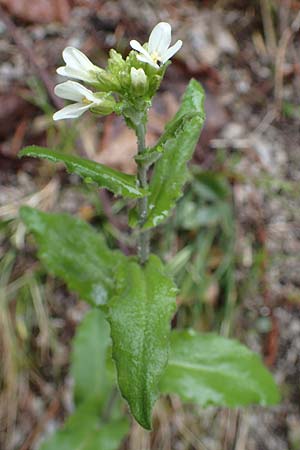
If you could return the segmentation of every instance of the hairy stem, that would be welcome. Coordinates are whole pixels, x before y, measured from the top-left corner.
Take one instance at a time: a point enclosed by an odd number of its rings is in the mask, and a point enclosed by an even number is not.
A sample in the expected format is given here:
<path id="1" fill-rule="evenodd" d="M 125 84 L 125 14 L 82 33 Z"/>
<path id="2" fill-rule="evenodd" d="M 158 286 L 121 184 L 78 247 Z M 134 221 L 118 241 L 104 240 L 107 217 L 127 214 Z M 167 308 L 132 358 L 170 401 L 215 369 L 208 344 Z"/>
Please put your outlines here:
<path id="1" fill-rule="evenodd" d="M 147 230 L 142 230 L 142 228 L 145 223 L 147 219 L 148 207 L 148 197 L 144 197 L 138 200 L 138 224 L 139 228 L 138 245 L 138 254 L 139 260 L 142 265 L 145 264 L 148 258 L 150 249 L 150 232 Z M 145 144 L 145 131 L 146 133 L 145 124 L 141 123 L 137 126 L 136 131 L 138 147 L 138 152 L 139 154 L 143 153 L 146 149 Z M 147 166 L 142 162 L 138 162 L 138 172 L 137 174 L 139 183 L 141 188 L 147 188 L 148 185 L 147 180 Z"/>

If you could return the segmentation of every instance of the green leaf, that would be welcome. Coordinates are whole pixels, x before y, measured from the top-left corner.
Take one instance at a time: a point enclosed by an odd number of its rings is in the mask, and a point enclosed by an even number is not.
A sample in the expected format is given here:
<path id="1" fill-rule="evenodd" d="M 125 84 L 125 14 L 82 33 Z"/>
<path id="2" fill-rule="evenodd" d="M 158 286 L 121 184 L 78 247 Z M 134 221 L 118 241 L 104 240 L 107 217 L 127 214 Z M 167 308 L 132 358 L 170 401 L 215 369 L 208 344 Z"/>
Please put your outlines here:
<path id="1" fill-rule="evenodd" d="M 118 450 L 122 440 L 128 431 L 128 424 L 126 420 L 113 421 L 109 423 L 102 423 L 90 404 L 83 404 L 74 414 L 69 417 L 64 427 L 55 433 L 47 440 L 42 443 L 39 450 Z"/>
<path id="2" fill-rule="evenodd" d="M 211 333 L 200 334 L 188 329 L 188 331 L 173 331 L 171 338 L 171 347 L 170 356 L 167 367 L 160 382 L 160 392 L 178 394 L 183 401 L 197 403 L 205 407 L 209 405 L 235 407 L 253 404 L 266 405 L 273 405 L 279 402 L 279 395 L 277 387 L 271 375 L 261 362 L 259 356 L 235 340 L 225 338 Z"/>
<path id="3" fill-rule="evenodd" d="M 202 88 L 198 82 L 191 80 L 184 95 L 181 106 L 172 121 L 166 126 L 165 133 L 156 145 L 164 149 L 162 156 L 155 165 L 154 172 L 150 183 L 149 208 L 148 219 L 144 226 L 146 228 L 150 228 L 155 226 L 162 222 L 169 214 L 175 203 L 179 199 L 182 194 L 182 189 L 188 177 L 187 163 L 191 158 L 198 140 L 205 118 L 203 106 L 204 100 L 204 93 Z"/>
<path id="4" fill-rule="evenodd" d="M 113 275 L 116 267 L 125 257 L 121 252 L 110 250 L 105 243 L 104 238 L 85 222 L 66 214 L 53 214 L 45 213 L 29 207 L 21 207 L 21 217 L 28 229 L 34 236 L 38 245 L 38 256 L 49 272 L 61 278 L 65 281 L 70 289 L 76 291 L 82 299 L 94 305 L 104 305 L 114 285 Z"/>
<path id="5" fill-rule="evenodd" d="M 108 348 L 111 342 L 110 335 L 110 329 L 103 312 L 98 309 L 93 309 L 88 312 L 78 327 L 73 342 L 73 347 L 71 359 L 71 373 L 74 379 L 74 395 L 76 404 L 80 404 L 86 401 L 92 401 L 102 409 L 106 402 L 110 393 L 112 386 L 108 379 L 106 371 L 106 360 Z"/>
<path id="6" fill-rule="evenodd" d="M 176 289 L 171 279 L 166 274 L 162 263 L 156 256 L 152 255 L 145 267 L 141 267 L 134 261 L 129 261 L 119 266 L 117 277 L 117 294 L 109 303 L 109 319 L 111 326 L 111 333 L 113 341 L 113 357 L 116 363 L 120 390 L 124 398 L 128 401 L 131 412 L 136 419 L 144 428 L 151 429 L 151 418 L 152 408 L 158 393 L 157 385 L 166 365 L 168 356 L 170 321 L 176 309 L 175 297 Z"/>
<path id="7" fill-rule="evenodd" d="M 99 187 L 106 188 L 117 195 L 121 195 L 125 197 L 134 198 L 142 197 L 146 195 L 145 190 L 137 187 L 137 180 L 136 176 L 123 173 L 115 170 L 107 166 L 80 157 L 63 154 L 57 151 L 47 149 L 47 148 L 36 146 L 30 146 L 24 148 L 19 154 L 20 157 L 24 156 L 37 157 L 49 160 L 55 163 L 64 163 L 67 169 L 71 173 L 75 173 L 81 177 L 88 183 L 95 182 Z"/>

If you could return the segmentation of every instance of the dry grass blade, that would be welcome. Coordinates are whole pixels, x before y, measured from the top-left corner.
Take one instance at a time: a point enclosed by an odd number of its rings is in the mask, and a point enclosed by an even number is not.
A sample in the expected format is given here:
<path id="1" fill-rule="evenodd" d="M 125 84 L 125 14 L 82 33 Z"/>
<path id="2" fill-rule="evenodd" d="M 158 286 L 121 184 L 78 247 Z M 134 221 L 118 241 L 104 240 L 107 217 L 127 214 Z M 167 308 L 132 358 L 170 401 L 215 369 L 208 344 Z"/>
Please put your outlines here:
<path id="1" fill-rule="evenodd" d="M 56 202 L 59 189 L 59 184 L 56 179 L 52 179 L 43 189 L 33 194 L 25 196 L 17 195 L 17 199 L 5 205 L 0 207 L 0 220 L 12 220 L 17 218 L 19 213 L 19 208 L 24 205 L 35 207 L 39 207 L 44 210 L 51 208 Z"/>
<path id="2" fill-rule="evenodd" d="M 276 37 L 273 20 L 272 15 L 272 9 L 270 0 L 262 0 L 260 1 L 261 5 L 261 10 L 264 29 L 264 32 L 266 40 L 268 51 L 270 55 L 274 55 L 274 54 L 276 50 Z"/>
<path id="3" fill-rule="evenodd" d="M 17 384 L 17 366 L 18 350 L 12 321 L 6 294 L 5 290 L 5 286 L 10 276 L 15 260 L 15 255 L 10 251 L 3 259 L 1 263 L 0 294 L 0 358 L 1 362 L 0 371 L 0 379 L 2 386 L 0 398 L 0 440 L 5 446 L 8 445 L 10 437 L 13 431 L 15 424 L 17 412 L 18 382 Z"/>
<path id="4" fill-rule="evenodd" d="M 284 68 L 285 59 L 288 46 L 294 35 L 299 31 L 300 27 L 300 12 L 299 12 L 290 27 L 286 28 L 282 35 L 280 39 L 276 56 L 275 67 L 275 79 L 274 92 L 276 105 L 278 114 L 282 111 L 283 88 L 284 72 L 283 68 Z"/>
<path id="5" fill-rule="evenodd" d="M 39 330 L 38 343 L 41 350 L 41 356 L 43 360 L 46 350 L 48 349 L 49 343 L 49 332 L 50 328 L 49 323 L 49 317 L 42 294 L 41 289 L 42 289 L 34 277 L 30 281 L 29 286 L 37 319 Z"/>

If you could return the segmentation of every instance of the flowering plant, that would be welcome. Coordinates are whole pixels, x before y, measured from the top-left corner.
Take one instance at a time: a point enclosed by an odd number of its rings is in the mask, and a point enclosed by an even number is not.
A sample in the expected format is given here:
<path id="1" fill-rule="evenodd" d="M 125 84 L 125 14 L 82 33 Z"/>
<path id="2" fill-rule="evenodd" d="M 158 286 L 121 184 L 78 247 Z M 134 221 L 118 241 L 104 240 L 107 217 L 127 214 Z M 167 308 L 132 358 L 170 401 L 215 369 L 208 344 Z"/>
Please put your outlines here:
<path id="1" fill-rule="evenodd" d="M 202 334 L 192 330 L 171 330 L 170 323 L 176 311 L 176 287 L 164 263 L 155 255 L 150 253 L 151 230 L 167 219 L 180 196 L 188 174 L 187 164 L 193 153 L 205 118 L 203 109 L 204 91 L 197 81 L 191 79 L 179 109 L 156 144 L 150 148 L 145 143 L 147 116 L 154 95 L 158 89 L 172 57 L 181 48 L 182 42 L 178 41 L 171 47 L 171 26 L 163 22 L 155 26 L 150 35 L 149 42 L 143 45 L 134 40 L 130 42 L 132 49 L 126 59 L 111 49 L 106 70 L 96 66 L 79 50 L 67 46 L 62 55 L 66 65 L 57 70 L 58 74 L 70 79 L 56 86 L 54 93 L 72 103 L 54 114 L 54 120 L 77 118 L 88 111 L 97 116 L 115 113 L 122 116 L 137 136 L 137 176 L 129 175 L 80 157 L 67 155 L 45 148 L 33 146 L 21 150 L 21 156 L 38 157 L 65 164 L 69 172 L 74 172 L 85 180 L 125 198 L 134 199 L 134 206 L 130 214 L 129 223 L 137 237 L 137 256 L 126 257 L 121 251 L 109 249 L 104 237 L 83 221 L 65 214 L 49 214 L 24 206 L 21 211 L 22 219 L 37 241 L 40 258 L 48 270 L 60 277 L 90 305 L 91 309 L 80 324 L 74 340 L 71 369 L 74 380 L 74 396 L 76 409 L 63 428 L 41 447 L 45 450 L 78 448 L 109 450 L 117 449 L 128 428 L 127 420 L 121 414 L 123 407 L 120 398 L 116 402 L 115 384 L 137 422 L 148 431 L 152 426 L 152 409 L 159 394 L 178 394 L 183 401 L 202 405 L 237 406 L 254 403 L 271 404 L 278 402 L 278 393 L 271 376 L 256 355 L 236 341 L 212 334 Z M 88 88 L 77 81 L 89 84 Z"/>

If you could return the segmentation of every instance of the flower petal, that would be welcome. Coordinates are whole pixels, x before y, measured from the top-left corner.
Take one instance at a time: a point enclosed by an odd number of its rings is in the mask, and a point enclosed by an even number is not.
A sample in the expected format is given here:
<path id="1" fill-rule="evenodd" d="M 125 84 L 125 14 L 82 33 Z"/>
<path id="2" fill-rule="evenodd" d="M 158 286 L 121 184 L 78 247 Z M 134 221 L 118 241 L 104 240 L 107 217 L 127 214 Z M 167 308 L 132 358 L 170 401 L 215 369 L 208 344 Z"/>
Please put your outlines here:
<path id="1" fill-rule="evenodd" d="M 130 46 L 135 50 L 139 52 L 145 56 L 151 58 L 150 55 L 143 47 L 139 42 L 135 40 L 131 40 L 130 42 Z"/>
<path id="2" fill-rule="evenodd" d="M 79 83 L 70 80 L 55 86 L 54 91 L 57 96 L 67 100 L 77 101 L 81 102 L 83 98 L 87 98 L 88 100 L 93 101 L 94 97 L 94 93 L 83 86 Z"/>
<path id="3" fill-rule="evenodd" d="M 75 69 L 68 66 L 62 66 L 57 69 L 56 72 L 60 75 L 70 78 L 79 80 L 87 82 L 94 82 L 96 77 L 92 75 L 95 73 L 90 71 L 88 72 L 84 71 L 79 68 Z"/>
<path id="4" fill-rule="evenodd" d="M 149 53 L 151 54 L 155 52 L 162 57 L 167 50 L 171 42 L 171 25 L 165 22 L 161 22 L 155 26 L 152 31 L 149 38 Z"/>
<path id="5" fill-rule="evenodd" d="M 53 116 L 53 120 L 58 121 L 56 120 L 71 119 L 79 117 L 87 110 L 92 106 L 92 104 L 86 105 L 81 104 L 83 103 L 76 103 L 67 106 L 56 112 Z"/>
<path id="6" fill-rule="evenodd" d="M 66 66 L 59 67 L 57 70 L 57 73 L 63 76 L 84 81 L 89 83 L 93 83 L 97 81 L 97 72 L 101 70 L 100 68 L 96 66 L 79 50 L 73 47 L 66 47 L 63 52 L 63 58 L 66 62 Z"/>
<path id="7" fill-rule="evenodd" d="M 168 60 L 176 53 L 178 52 L 182 45 L 182 41 L 180 40 L 178 40 L 175 44 L 168 49 L 163 56 L 162 62 L 163 64 Z"/>
<path id="8" fill-rule="evenodd" d="M 80 68 L 85 70 L 86 71 L 95 70 L 96 65 L 95 67 L 94 64 L 89 60 L 90 59 L 79 50 L 73 47 L 66 47 L 63 52 L 63 58 L 67 65 L 68 66 L 75 69 Z"/>
<path id="9" fill-rule="evenodd" d="M 137 55 L 137 58 L 139 61 L 147 63 L 153 67 L 156 67 L 154 68 L 159 69 L 159 65 L 154 62 L 150 56 L 150 55 L 145 56 L 143 55 Z"/>

